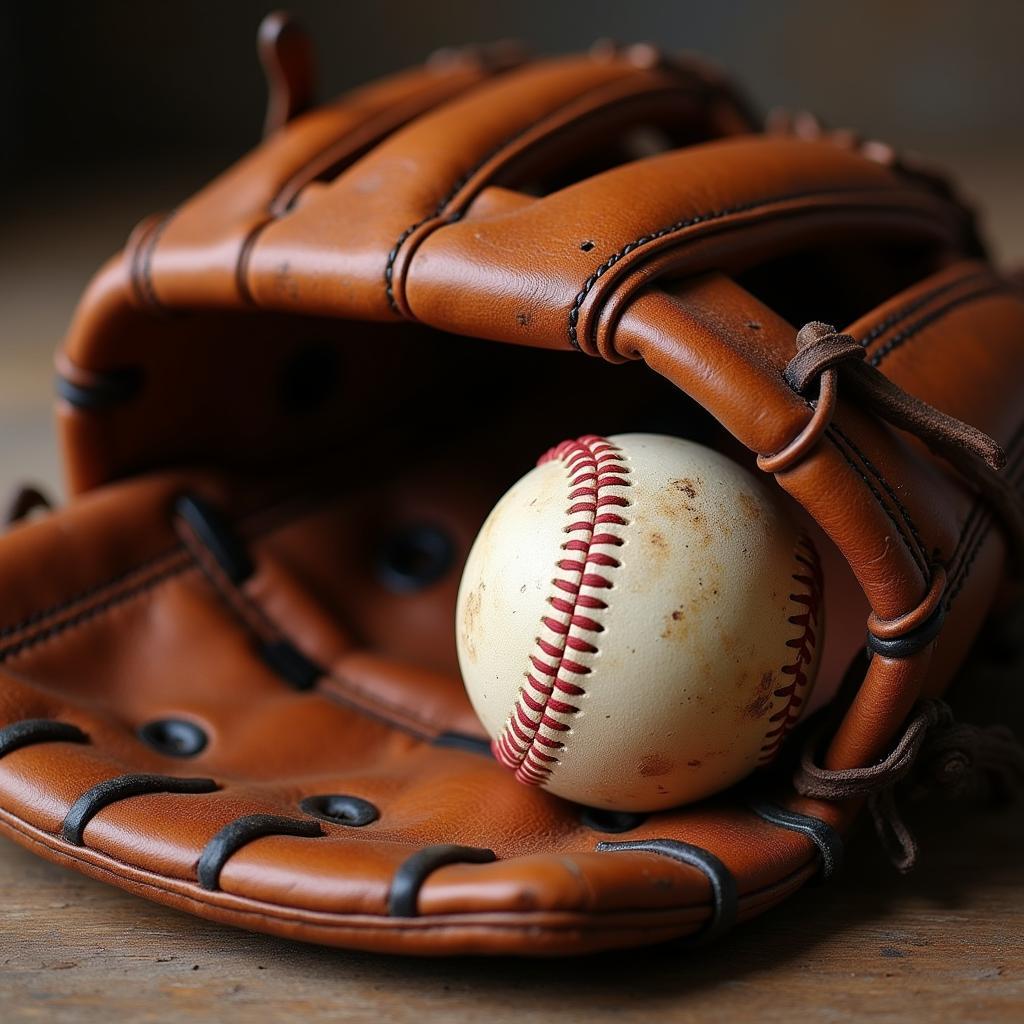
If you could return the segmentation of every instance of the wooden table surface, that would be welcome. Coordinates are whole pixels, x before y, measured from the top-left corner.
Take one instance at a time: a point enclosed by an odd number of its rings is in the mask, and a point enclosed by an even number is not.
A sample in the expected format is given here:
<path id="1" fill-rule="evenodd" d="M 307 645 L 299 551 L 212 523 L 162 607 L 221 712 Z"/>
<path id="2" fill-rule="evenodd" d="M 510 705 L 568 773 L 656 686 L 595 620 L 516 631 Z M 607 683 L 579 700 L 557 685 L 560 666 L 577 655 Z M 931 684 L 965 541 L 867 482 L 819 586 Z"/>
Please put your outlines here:
<path id="1" fill-rule="evenodd" d="M 854 841 L 846 870 L 827 887 L 807 888 L 782 907 L 704 950 L 678 946 L 567 961 L 410 960 L 321 949 L 213 925 L 127 895 L 39 860 L 11 843 L 0 839 L 0 1020 L 6 1024 L 34 1021 L 60 1022 L 209 1020 L 312 1021 L 524 1021 L 557 1015 L 567 1021 L 737 1021 L 1024 1022 L 1024 813 L 1019 806 L 1002 812 L 928 806 L 914 815 L 924 852 L 918 872 L 904 879 L 889 867 L 867 830 Z M 49 418 L 50 354 L 93 267 L 118 245 L 136 216 L 167 205 L 166 194 L 154 189 L 138 198 L 113 191 L 87 204 L 81 196 L 66 198 L 63 211 L 50 204 L 46 219 L 7 219 L 0 253 L 0 495 L 17 480 L 37 479 L 59 494 L 59 471 Z M 1021 262 L 1024 246 L 1018 159 L 1014 165 L 961 162 L 975 188 L 998 212 L 996 233 L 1002 252 Z M 1024 671 L 1003 672 L 997 686 L 975 675 L 970 691 L 983 697 L 980 721 L 1008 716 L 1024 731 Z"/>

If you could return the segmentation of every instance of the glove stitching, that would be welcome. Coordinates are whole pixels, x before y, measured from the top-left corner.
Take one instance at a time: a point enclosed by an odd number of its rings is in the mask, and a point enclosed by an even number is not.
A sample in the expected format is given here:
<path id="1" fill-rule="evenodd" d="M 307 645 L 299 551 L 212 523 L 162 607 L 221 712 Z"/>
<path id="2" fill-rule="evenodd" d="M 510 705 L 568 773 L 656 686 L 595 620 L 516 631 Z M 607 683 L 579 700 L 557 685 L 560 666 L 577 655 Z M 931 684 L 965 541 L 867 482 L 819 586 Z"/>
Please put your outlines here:
<path id="1" fill-rule="evenodd" d="M 31 614 L 17 623 L 0 628 L 0 640 L 4 639 L 37 625 L 95 597 L 105 591 L 117 589 L 139 575 L 143 575 L 162 563 L 184 555 L 186 550 L 179 544 L 147 558 L 121 573 L 92 586 L 86 588 L 57 603 Z M 258 536 L 273 529 L 282 522 L 288 523 L 309 513 L 301 506 L 298 511 L 282 517 L 278 505 L 270 505 L 252 510 L 239 518 L 242 523 L 260 523 L 253 530 L 245 532 Z M 187 564 L 182 564 L 182 570 L 189 568 Z M 130 597 L 132 593 L 125 593 L 125 598 Z"/>
<path id="2" fill-rule="evenodd" d="M 989 510 L 988 503 L 977 497 L 963 522 L 957 542 L 949 558 L 947 565 L 951 585 L 963 567 L 955 564 L 973 544 L 979 529 L 984 529 L 992 518 L 982 515 Z M 1022 424 L 1012 437 L 1007 447 L 1008 460 L 1006 471 L 1011 480 L 1020 471 L 1019 463 L 1024 453 L 1021 443 L 1024 439 L 1024 424 Z M 970 533 L 970 543 L 967 542 Z"/>
<path id="3" fill-rule="evenodd" d="M 407 707 L 385 699 L 329 667 L 324 678 L 342 688 L 342 693 L 319 685 L 310 691 L 337 703 L 341 706 L 372 718 L 388 726 L 399 730 L 423 742 L 433 743 L 452 723 L 424 718 Z"/>
<path id="4" fill-rule="evenodd" d="M 1010 289 L 1006 282 L 998 281 L 994 283 L 991 272 L 986 270 L 966 275 L 935 289 L 897 311 L 871 329 L 860 341 L 865 348 L 897 324 L 957 288 L 986 282 L 985 286 L 955 297 L 896 334 L 884 345 L 869 356 L 869 362 L 877 367 L 894 351 L 951 311 L 966 304 L 998 294 L 1008 293 Z M 985 506 L 983 502 L 975 502 L 965 520 L 956 546 L 950 558 L 951 566 L 959 555 L 967 550 L 967 535 Z M 977 545 L 967 563 L 951 572 L 951 590 L 946 602 L 947 610 L 964 581 L 958 575 L 961 570 L 966 570 L 977 553 Z M 1019 438 L 1019 432 L 1012 445 Z"/>
<path id="5" fill-rule="evenodd" d="M 891 187 L 864 187 L 855 189 L 847 188 L 823 189 L 785 194 L 768 198 L 761 198 L 732 206 L 697 214 L 641 236 L 621 248 L 596 269 L 584 283 L 571 304 L 568 315 L 568 339 L 573 348 L 580 349 L 577 330 L 581 308 L 590 292 L 604 274 L 614 267 L 619 261 L 637 249 L 670 235 L 704 223 L 715 222 L 740 213 L 749 212 L 783 203 L 824 198 L 865 194 L 894 195 Z M 912 213 L 917 211 L 903 209 L 903 213 Z"/>
<path id="6" fill-rule="evenodd" d="M 600 106 L 586 109 L 568 123 L 560 123 L 547 130 L 541 126 L 556 119 L 568 110 L 607 90 L 609 85 L 618 84 L 625 79 L 611 82 L 602 82 L 600 86 L 587 90 L 544 115 L 541 121 L 534 122 L 505 139 L 459 177 L 432 211 L 408 227 L 401 233 L 388 254 L 384 274 L 385 292 L 389 306 L 395 314 L 402 315 L 394 295 L 394 267 L 401 248 L 412 234 L 432 219 L 439 218 L 473 177 L 505 150 L 539 129 L 538 144 L 551 138 L 554 132 L 564 131 L 568 126 L 575 126 L 589 118 L 602 116 L 619 103 L 637 102 L 659 92 L 677 93 L 688 98 L 704 99 L 725 91 L 691 84 L 686 86 L 662 87 L 639 93 L 632 93 Z M 457 223 L 466 211 L 456 211 L 448 216 L 448 223 Z"/>
<path id="7" fill-rule="evenodd" d="M 834 423 L 828 430 L 826 435 L 845 462 L 863 481 L 875 498 L 878 505 L 893 525 L 915 563 L 927 579 L 930 573 L 929 567 L 920 550 L 907 533 L 907 527 L 901 524 L 878 490 L 866 474 L 865 469 L 856 464 L 840 442 L 849 443 L 849 439 Z"/>
<path id="8" fill-rule="evenodd" d="M 186 561 L 181 564 L 174 564 L 133 588 L 120 592 L 61 621 L 38 633 L 32 634 L 4 648 L 0 648 L 0 664 L 27 650 L 51 639 L 70 629 L 91 620 L 132 599 L 144 594 L 174 577 L 180 575 L 192 567 Z"/>
<path id="9" fill-rule="evenodd" d="M 985 270 L 975 271 L 958 277 L 954 280 L 933 288 L 892 313 L 874 326 L 859 340 L 865 348 L 892 328 L 918 311 L 949 292 L 966 285 L 972 285 L 980 280 L 991 281 L 993 275 L 987 267 Z"/>
<path id="10" fill-rule="evenodd" d="M 306 656 L 311 657 L 267 613 L 262 605 L 229 579 L 203 544 L 183 524 L 181 532 L 183 542 L 207 581 L 233 616 L 260 647 L 278 640 L 287 643 Z M 315 691 L 359 713 L 372 716 L 390 726 L 399 728 L 428 743 L 449 724 L 428 720 L 397 704 L 381 699 L 379 695 L 339 675 L 330 668 L 317 662 L 322 676 L 335 682 L 347 692 L 344 696 L 316 686 Z M 407 722 L 415 723 L 416 728 L 409 726 Z M 365 702 L 369 707 L 363 706 L 359 701 Z"/>
<path id="11" fill-rule="evenodd" d="M 840 436 L 886 492 L 907 525 L 917 546 L 917 553 L 920 557 L 919 563 L 927 578 L 929 571 L 927 547 L 919 530 L 912 516 L 882 472 L 867 456 L 853 440 L 837 423 L 833 422 L 830 429 Z"/>
<path id="12" fill-rule="evenodd" d="M 181 547 L 173 547 L 149 558 L 118 575 L 110 579 L 81 591 L 62 601 L 33 613 L 19 622 L 0 629 L 0 640 L 35 625 L 48 618 L 58 615 L 77 604 L 85 602 L 105 590 L 115 588 L 136 575 L 144 573 L 161 562 L 181 554 Z"/>
<path id="13" fill-rule="evenodd" d="M 956 309 L 972 302 L 1002 294 L 1009 294 L 1010 288 L 1006 283 L 996 283 L 952 299 L 948 303 L 929 313 L 913 324 L 897 334 L 868 357 L 869 364 L 877 366 L 895 350 L 932 324 Z"/>
<path id="14" fill-rule="evenodd" d="M 971 567 L 980 553 L 995 521 L 995 517 L 990 513 L 988 504 L 980 501 L 976 507 L 980 508 L 984 513 L 980 520 L 973 546 L 962 562 L 955 581 L 950 587 L 946 601 L 947 610 L 951 607 L 952 603 L 966 584 Z M 1024 478 L 1024 458 L 1013 467 L 1012 482 L 1019 485 Z"/>

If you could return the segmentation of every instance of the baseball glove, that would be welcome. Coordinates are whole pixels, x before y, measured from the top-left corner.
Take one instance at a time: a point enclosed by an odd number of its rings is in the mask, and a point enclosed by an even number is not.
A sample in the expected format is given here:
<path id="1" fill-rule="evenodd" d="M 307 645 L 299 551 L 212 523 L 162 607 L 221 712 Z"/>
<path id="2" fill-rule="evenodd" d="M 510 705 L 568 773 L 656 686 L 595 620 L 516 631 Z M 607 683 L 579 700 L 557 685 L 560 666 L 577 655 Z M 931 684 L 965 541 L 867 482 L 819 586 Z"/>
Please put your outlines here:
<path id="1" fill-rule="evenodd" d="M 940 775 L 1005 790 L 1021 778 L 1019 752 L 1005 731 L 957 726 L 939 700 L 1021 557 L 1024 394 L 1024 295 L 988 264 L 970 212 L 939 176 L 804 115 L 759 126 L 740 94 L 713 68 L 641 47 L 596 46 L 588 55 L 529 62 L 508 47 L 455 52 L 313 108 L 307 40 L 285 17 L 269 18 L 260 41 L 273 92 L 265 142 L 175 212 L 145 220 L 87 290 L 58 359 L 59 421 L 71 500 L 64 509 L 32 515 L 39 496 L 24 494 L 0 543 L 0 828 L 42 856 L 156 901 L 225 923 L 308 941 L 392 952 L 562 954 L 717 934 L 836 870 L 853 823 L 868 808 L 902 867 L 913 861 L 914 844 L 895 807 L 898 783 Z M 537 456 L 565 437 L 643 430 L 695 438 L 760 469 L 801 513 L 821 558 L 804 566 L 807 615 L 794 617 L 793 680 L 825 610 L 830 621 L 818 688 L 835 699 L 790 735 L 805 695 L 795 683 L 757 706 L 775 761 L 741 786 L 693 806 L 647 815 L 595 811 L 519 783 L 495 760 L 458 677 L 453 617 L 462 561 L 488 509 Z"/>

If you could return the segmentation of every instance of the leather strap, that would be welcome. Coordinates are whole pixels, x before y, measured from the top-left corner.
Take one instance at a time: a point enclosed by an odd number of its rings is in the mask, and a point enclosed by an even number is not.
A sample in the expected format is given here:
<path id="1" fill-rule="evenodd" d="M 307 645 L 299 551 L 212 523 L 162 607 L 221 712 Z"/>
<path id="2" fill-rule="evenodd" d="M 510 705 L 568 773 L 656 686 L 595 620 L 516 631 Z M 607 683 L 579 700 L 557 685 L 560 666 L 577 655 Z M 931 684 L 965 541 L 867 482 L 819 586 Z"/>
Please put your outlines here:
<path id="1" fill-rule="evenodd" d="M 0 759 L 20 748 L 43 743 L 62 742 L 84 744 L 90 742 L 88 735 L 75 725 L 48 719 L 25 719 L 0 728 Z"/>
<path id="2" fill-rule="evenodd" d="M 732 928 L 736 921 L 738 906 L 738 894 L 734 877 L 718 857 L 701 847 L 669 839 L 651 839 L 619 842 L 602 842 L 597 845 L 597 850 L 603 852 L 646 852 L 669 858 L 699 870 L 706 876 L 711 890 L 712 902 L 711 915 L 704 929 L 688 941 L 695 943 L 709 942 L 720 937 Z"/>
<path id="3" fill-rule="evenodd" d="M 489 849 L 450 844 L 427 846 L 413 854 L 400 865 L 393 878 L 388 899 L 388 914 L 393 917 L 414 917 L 418 915 L 418 899 L 420 890 L 431 873 L 444 866 L 459 863 L 491 863 L 497 859 L 495 853 Z"/>
<path id="4" fill-rule="evenodd" d="M 162 793 L 193 794 L 204 794 L 214 792 L 220 788 L 212 778 L 181 778 L 163 775 L 141 774 L 129 774 L 106 780 L 98 784 L 79 797 L 66 814 L 61 831 L 63 838 L 69 843 L 78 846 L 83 844 L 85 827 L 99 811 L 113 803 L 135 796 Z"/>
<path id="5" fill-rule="evenodd" d="M 208 842 L 199 859 L 197 867 L 197 880 L 202 888 L 213 891 L 220 888 L 220 875 L 228 860 L 244 846 L 260 838 L 277 835 L 316 838 L 324 835 L 323 829 L 315 821 L 301 820 L 270 814 L 254 814 L 239 818 L 225 826 Z"/>
<path id="6" fill-rule="evenodd" d="M 765 800 L 758 799 L 750 801 L 749 806 L 758 816 L 776 826 L 792 830 L 804 835 L 814 843 L 818 852 L 820 867 L 819 874 L 822 881 L 829 881 L 841 867 L 844 857 L 844 845 L 841 835 L 830 825 L 822 819 L 788 809 Z"/>

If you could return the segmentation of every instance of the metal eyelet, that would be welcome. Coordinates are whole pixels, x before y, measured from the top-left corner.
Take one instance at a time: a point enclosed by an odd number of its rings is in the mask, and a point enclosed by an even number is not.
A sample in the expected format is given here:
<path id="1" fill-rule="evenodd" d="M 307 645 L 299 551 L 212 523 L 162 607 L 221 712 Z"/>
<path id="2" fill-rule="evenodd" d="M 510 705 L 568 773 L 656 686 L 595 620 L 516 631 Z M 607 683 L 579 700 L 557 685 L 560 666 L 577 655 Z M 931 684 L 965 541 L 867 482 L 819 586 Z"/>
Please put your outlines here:
<path id="1" fill-rule="evenodd" d="M 201 727 L 190 721 L 168 718 L 149 722 L 139 728 L 138 733 L 141 740 L 158 752 L 167 756 L 184 758 L 198 755 L 207 746 L 208 740 L 207 734 Z"/>
<path id="2" fill-rule="evenodd" d="M 326 794 L 307 797 L 301 801 L 299 807 L 305 813 L 331 823 L 351 827 L 362 827 L 368 825 L 380 817 L 378 807 L 366 800 L 357 796 L 337 794 Z"/>

